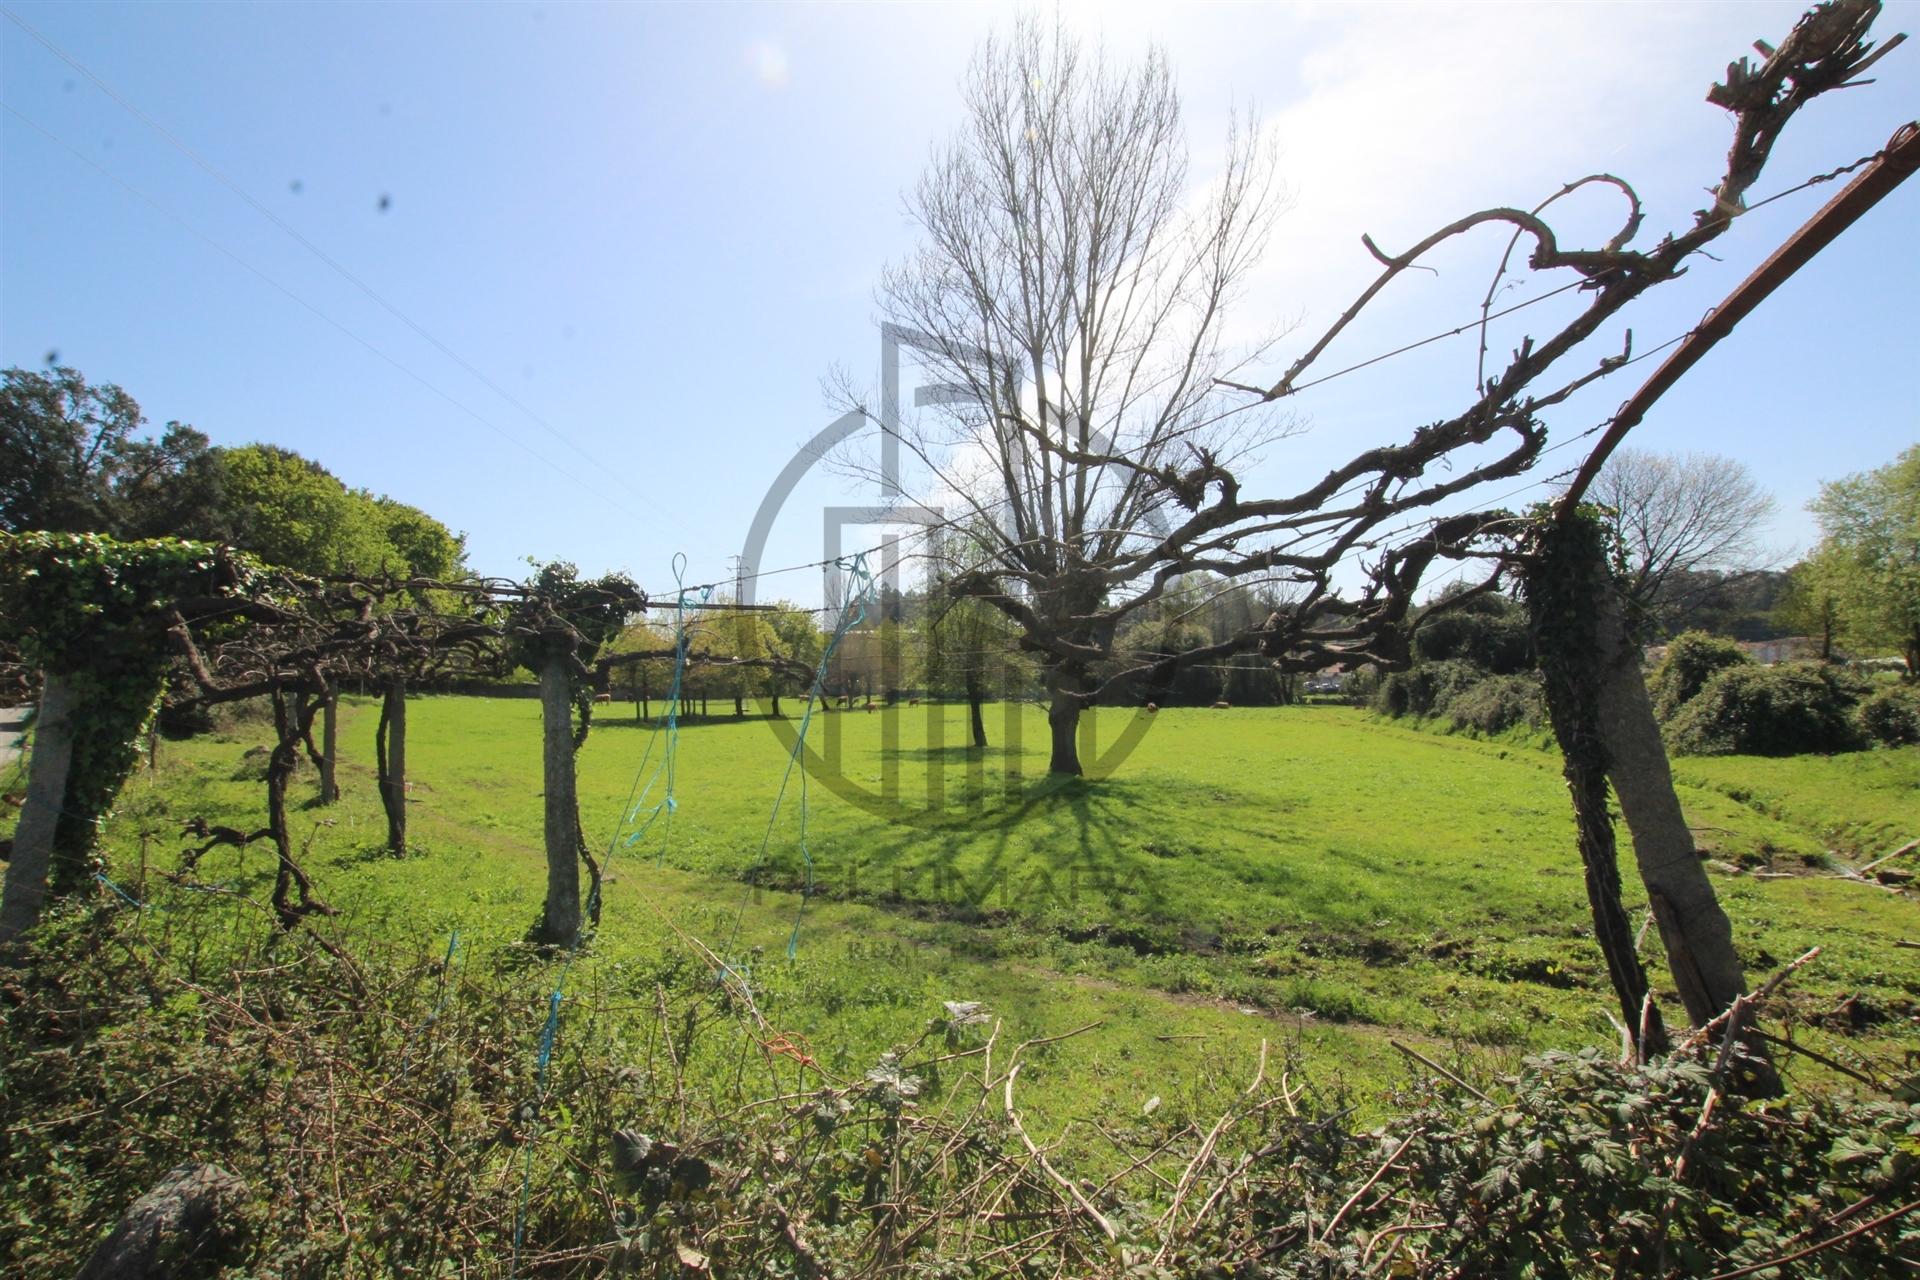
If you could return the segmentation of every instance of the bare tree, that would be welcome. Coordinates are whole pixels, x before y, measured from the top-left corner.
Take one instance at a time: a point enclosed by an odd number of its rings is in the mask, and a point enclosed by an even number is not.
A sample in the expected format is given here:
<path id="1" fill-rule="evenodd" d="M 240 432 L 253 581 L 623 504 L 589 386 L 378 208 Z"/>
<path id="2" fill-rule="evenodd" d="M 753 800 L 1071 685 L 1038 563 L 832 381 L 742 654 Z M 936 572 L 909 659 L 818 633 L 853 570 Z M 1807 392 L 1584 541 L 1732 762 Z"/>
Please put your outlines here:
<path id="1" fill-rule="evenodd" d="M 1412 600 L 1434 560 L 1488 558 L 1492 571 L 1448 605 L 1497 588 L 1502 573 L 1518 569 L 1529 587 L 1552 586 L 1564 598 L 1585 589 L 1577 605 L 1543 612 L 1570 624 L 1599 617 L 1601 635 L 1562 626 L 1570 685 L 1555 727 L 1564 750 L 1588 735 L 1603 741 L 1601 752 L 1567 753 L 1577 807 L 1608 828 L 1604 839 L 1582 840 L 1601 945 L 1620 941 L 1617 867 L 1602 785 L 1591 785 L 1603 772 L 1618 790 L 1633 836 L 1637 862 L 1691 1017 L 1705 1023 L 1743 994 L 1744 976 L 1726 919 L 1694 857 L 1640 679 L 1637 645 L 1630 644 L 1609 582 L 1596 588 L 1589 559 L 1566 557 L 1578 581 L 1554 583 L 1556 557 L 1514 553 L 1512 542 L 1534 524 L 1502 509 L 1446 513 L 1455 502 L 1485 501 L 1486 484 L 1528 473 L 1548 446 L 1544 413 L 1593 382 L 1631 364 L 1631 332 L 1616 355 L 1596 356 L 1589 341 L 1647 291 L 1676 278 L 1741 215 L 1783 129 L 1815 97 L 1854 83 L 1900 40 L 1896 36 L 1876 46 L 1866 38 L 1881 7 L 1877 0 L 1830 0 L 1809 10 L 1779 45 L 1755 42 L 1762 61 L 1739 58 L 1706 96 L 1733 117 L 1733 141 L 1708 203 L 1686 227 L 1636 249 L 1645 216 L 1638 195 L 1623 178 L 1599 172 L 1569 183 L 1533 208 L 1495 207 L 1464 215 L 1395 254 L 1361 237 L 1381 268 L 1375 279 L 1272 385 L 1240 388 L 1267 403 L 1297 394 L 1316 361 L 1387 288 L 1442 246 L 1489 226 L 1511 236 L 1483 301 L 1483 329 L 1520 242 L 1532 245 L 1525 259 L 1534 273 L 1569 271 L 1577 278 L 1520 306 L 1576 288 L 1585 302 L 1570 320 L 1516 344 L 1503 367 L 1488 365 L 1485 335 L 1474 395 L 1460 411 L 1409 429 L 1398 442 L 1364 450 L 1291 496 L 1243 499 L 1233 473 L 1209 460 L 1162 478 L 1188 512 L 1154 544 L 1123 556 L 1105 572 L 1114 584 L 1148 571 L 1156 584 L 1200 568 L 1227 578 L 1269 573 L 1295 585 L 1293 602 L 1243 634 L 1142 666 L 1144 675 L 1258 646 L 1284 672 L 1362 661 L 1397 668 L 1409 657 Z M 1582 190 L 1612 190 L 1624 207 L 1619 229 L 1595 248 L 1570 247 L 1543 215 L 1560 200 Z M 1606 424 L 1609 449 L 1668 380 L 1666 366 Z M 1638 959 L 1609 955 L 1625 1009 L 1636 1005 Z M 1336 570 L 1362 557 L 1367 585 L 1352 597 L 1338 590 Z M 1698 332 L 1716 338 L 1716 318 Z"/>
<path id="2" fill-rule="evenodd" d="M 1012 619 L 1047 675 L 1054 773 L 1080 773 L 1075 731 L 1093 665 L 1109 653 L 1117 622 L 1157 594 L 1151 571 L 1167 558 L 1137 551 L 1159 512 L 1180 497 L 1164 480 L 1176 470 L 1227 464 L 1253 444 L 1273 420 L 1265 415 L 1226 416 L 1217 379 L 1235 370 L 1221 335 L 1227 305 L 1260 252 L 1277 203 L 1272 164 L 1255 128 L 1230 128 L 1222 169 L 1198 196 L 1190 183 L 1179 96 L 1163 53 L 1123 69 L 1062 31 L 1029 19 L 979 49 L 963 86 L 968 123 L 935 157 L 906 202 L 924 237 L 916 255 L 886 272 L 879 300 L 886 317 L 918 352 L 944 409 L 907 424 L 883 423 L 960 505 L 970 532 L 965 565 L 948 580 L 954 593 L 983 600 Z"/>
<path id="3" fill-rule="evenodd" d="M 1658 616 L 1675 603 L 1690 576 L 1702 570 L 1751 568 L 1762 554 L 1761 529 L 1777 505 L 1742 462 L 1702 452 L 1674 455 L 1621 448 L 1612 454 L 1588 491 L 1590 500 L 1614 511 L 1613 523 L 1625 546 L 1629 566 L 1623 588 L 1629 601 Z"/>

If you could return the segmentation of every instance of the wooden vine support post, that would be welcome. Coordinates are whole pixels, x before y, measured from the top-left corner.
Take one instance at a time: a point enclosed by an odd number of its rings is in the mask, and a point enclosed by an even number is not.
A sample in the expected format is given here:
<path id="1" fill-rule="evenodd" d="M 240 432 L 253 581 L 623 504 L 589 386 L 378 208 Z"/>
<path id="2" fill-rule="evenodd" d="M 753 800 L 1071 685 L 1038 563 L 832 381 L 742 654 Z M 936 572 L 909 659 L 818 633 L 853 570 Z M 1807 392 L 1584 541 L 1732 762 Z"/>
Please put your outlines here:
<path id="1" fill-rule="evenodd" d="M 324 693 L 321 707 L 322 725 L 321 757 L 319 765 L 319 800 L 322 805 L 329 805 L 339 801 L 340 795 L 337 778 L 338 703 L 339 693 L 337 684 L 330 682 Z"/>
<path id="2" fill-rule="evenodd" d="M 543 827 L 548 876 L 545 902 L 531 935 L 540 944 L 572 950 L 581 943 L 584 923 L 597 923 L 602 885 L 600 868 L 587 844 L 577 802 L 576 759 L 590 732 L 594 702 L 600 690 L 608 686 L 609 665 L 588 665 L 647 602 L 635 584 L 623 575 L 608 575 L 590 582 L 580 581 L 572 564 L 555 563 L 545 566 L 525 588 L 523 598 L 504 625 L 503 634 L 510 639 L 513 660 L 537 674 L 542 711 Z M 590 883 L 582 903 L 580 866 L 585 865 Z"/>
<path id="3" fill-rule="evenodd" d="M 37 921 L 46 893 L 56 831 L 63 806 L 73 752 L 78 705 L 73 681 L 65 674 L 48 671 L 44 676 L 31 758 L 26 799 L 17 824 L 0 907 L 0 948 L 13 942 Z"/>
<path id="4" fill-rule="evenodd" d="M 190 598 L 223 601 L 248 591 L 258 568 L 244 557 L 207 544 L 165 538 L 126 542 L 95 534 L 28 531 L 0 534 L 0 614 L 18 623 L 23 657 L 43 674 L 43 695 L 25 809 L 21 815 L 0 904 L 0 946 L 10 945 L 34 926 L 49 893 L 72 893 L 88 887 L 97 867 L 94 849 L 98 827 L 134 766 L 167 674 L 167 637 L 176 600 Z"/>
<path id="5" fill-rule="evenodd" d="M 382 705 L 375 738 L 378 787 L 388 826 L 387 849 L 393 857 L 403 857 L 407 850 L 406 683 L 404 676 L 396 674 L 388 679 L 383 690 Z"/>
<path id="6" fill-rule="evenodd" d="M 575 777 L 572 715 L 573 701 L 569 652 L 556 643 L 538 670 L 543 726 L 544 833 L 547 854 L 547 890 L 539 933 L 541 941 L 549 945 L 570 948 L 578 942 L 582 923 L 577 834 L 579 827 Z"/>

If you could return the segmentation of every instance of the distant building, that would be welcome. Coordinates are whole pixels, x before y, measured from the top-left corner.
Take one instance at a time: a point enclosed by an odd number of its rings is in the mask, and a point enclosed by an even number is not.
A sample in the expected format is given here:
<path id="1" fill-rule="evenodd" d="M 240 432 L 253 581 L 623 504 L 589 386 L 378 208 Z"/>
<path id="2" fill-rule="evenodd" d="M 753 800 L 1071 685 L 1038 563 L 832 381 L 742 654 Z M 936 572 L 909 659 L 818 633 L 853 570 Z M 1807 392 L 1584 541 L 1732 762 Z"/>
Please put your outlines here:
<path id="1" fill-rule="evenodd" d="M 1792 636 L 1769 640 L 1737 642 L 1742 651 L 1759 663 L 1770 665 L 1784 661 L 1808 659 L 1817 659 L 1820 655 L 1820 643 L 1817 638 L 1805 636 Z"/>
<path id="2" fill-rule="evenodd" d="M 1734 641 L 1737 647 L 1751 659 L 1763 665 L 1773 665 L 1782 661 L 1815 660 L 1821 656 L 1821 643 L 1818 637 L 1802 636 L 1789 636 L 1774 639 L 1751 641 Z M 1669 646 L 1663 644 L 1646 646 L 1642 659 L 1648 668 L 1656 667 L 1664 661 Z M 1842 656 L 1836 652 L 1835 658 Z"/>

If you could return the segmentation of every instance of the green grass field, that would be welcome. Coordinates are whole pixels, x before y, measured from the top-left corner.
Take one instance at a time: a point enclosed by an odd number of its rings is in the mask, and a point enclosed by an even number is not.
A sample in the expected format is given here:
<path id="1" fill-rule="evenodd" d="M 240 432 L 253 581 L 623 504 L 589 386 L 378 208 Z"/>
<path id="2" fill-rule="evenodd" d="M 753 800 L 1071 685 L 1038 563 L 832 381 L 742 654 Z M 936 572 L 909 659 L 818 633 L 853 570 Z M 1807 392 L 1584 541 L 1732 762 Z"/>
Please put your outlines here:
<path id="1" fill-rule="evenodd" d="M 816 717 L 812 740 L 838 771 L 807 783 L 808 837 L 817 889 L 786 957 L 802 904 L 798 775 L 760 856 L 788 751 L 768 720 L 694 722 L 681 730 L 675 811 L 611 861 L 603 925 L 574 986 L 646 994 L 657 982 L 701 979 L 675 927 L 750 970 L 768 1021 L 837 1068 L 855 1069 L 919 1030 L 944 1000 L 982 1000 L 1019 1035 L 1057 1034 L 1098 1020 L 1023 1086 L 1042 1117 L 1135 1111 L 1150 1096 L 1194 1108 L 1250 1071 L 1261 1038 L 1296 1050 L 1318 1081 L 1369 1094 L 1405 1075 L 1390 1034 L 1470 1069 L 1505 1064 L 1524 1049 L 1614 1042 L 1604 971 L 1590 937 L 1569 812 L 1555 753 L 1420 731 L 1343 708 L 1161 711 L 1110 777 L 1062 783 L 1045 775 L 1045 722 L 1036 708 L 997 709 L 988 719 L 995 746 L 979 758 L 965 752 L 964 707 Z M 1860 861 L 1920 832 L 1920 749 L 1829 758 L 1680 760 L 1683 800 L 1703 846 L 1725 862 L 1796 875 L 1715 874 L 1742 952 L 1756 976 L 1818 944 L 1826 953 L 1793 988 L 1796 1014 L 1814 1023 L 1854 995 L 1873 1025 L 1844 1034 L 1812 1024 L 1796 1032 L 1833 1055 L 1889 1056 L 1920 1044 L 1913 1013 L 1920 986 L 1920 925 L 1909 897 L 1816 874 L 1832 853 Z M 435 697 L 413 703 L 409 747 L 415 856 L 390 860 L 370 771 L 375 708 L 350 701 L 341 719 L 343 803 L 295 810 L 294 829 L 321 893 L 344 913 L 322 927 L 437 951 L 456 927 L 476 955 L 514 944 L 537 914 L 543 891 L 538 705 L 533 701 Z M 139 866 L 175 866 L 184 817 L 250 828 L 261 823 L 260 724 L 162 748 L 158 774 L 137 774 L 106 834 L 116 877 L 167 892 Z M 606 709 L 581 757 L 580 801 L 590 840 L 609 847 L 652 733 L 621 705 Z M 270 853 L 210 853 L 200 875 L 264 896 L 272 874 Z M 1093 732 L 1111 744 L 1135 714 L 1103 710 Z M 1646 957 L 1675 1013 L 1653 936 Z"/>

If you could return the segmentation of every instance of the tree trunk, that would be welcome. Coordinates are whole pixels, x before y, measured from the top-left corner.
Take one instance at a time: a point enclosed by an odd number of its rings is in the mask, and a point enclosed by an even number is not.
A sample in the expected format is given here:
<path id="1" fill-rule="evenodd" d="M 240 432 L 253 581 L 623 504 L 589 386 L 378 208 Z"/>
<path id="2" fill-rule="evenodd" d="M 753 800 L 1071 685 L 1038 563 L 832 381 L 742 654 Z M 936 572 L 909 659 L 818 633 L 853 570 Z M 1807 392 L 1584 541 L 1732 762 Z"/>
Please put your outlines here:
<path id="1" fill-rule="evenodd" d="M 572 702 L 566 654 L 558 652 L 544 663 L 539 674 L 543 719 L 544 837 L 548 873 L 546 901 L 538 936 L 542 943 L 570 949 L 577 944 L 581 925 L 581 913 L 572 720 Z"/>
<path id="2" fill-rule="evenodd" d="M 270 756 L 266 776 L 268 796 L 269 830 L 279 859 L 271 902 L 282 927 L 289 930 L 307 913 L 333 914 L 332 908 L 314 896 L 310 880 L 294 859 L 286 800 L 289 782 L 295 769 L 300 747 L 310 728 L 313 711 L 304 692 L 296 691 L 289 706 L 288 695 L 277 688 L 272 695 L 277 741 Z M 299 904 L 291 902 L 291 891 L 298 889 Z"/>
<path id="3" fill-rule="evenodd" d="M 734 695 L 734 713 L 736 718 L 744 718 L 745 714 L 744 707 L 744 700 L 741 694 Z"/>
<path id="4" fill-rule="evenodd" d="M 37 921 L 46 892 L 56 829 L 63 807 L 74 745 L 78 700 L 73 684 L 63 675 L 47 671 L 35 724 L 27 793 L 17 824 L 3 892 L 0 896 L 0 947 L 6 946 L 26 932 Z"/>
<path id="5" fill-rule="evenodd" d="M 1731 929 L 1697 853 L 1674 789 L 1665 750 L 1642 677 L 1639 648 L 1627 624 L 1622 597 L 1608 567 L 1602 532 L 1596 519 L 1581 517 L 1543 532 L 1524 584 L 1556 736 L 1565 752 L 1592 895 L 1596 856 L 1612 862 L 1613 833 L 1602 775 L 1611 782 L 1630 830 L 1638 869 L 1667 954 L 1669 972 L 1694 1025 L 1703 1025 L 1726 1010 L 1746 990 L 1744 972 L 1732 943 Z M 1757 1037 L 1746 1036 L 1746 1090 L 1777 1093 L 1780 1085 Z M 1624 1004 L 1631 988 L 1621 986 L 1612 914 L 1595 902 L 1595 926 Z M 1642 1053 L 1658 1048 L 1650 1034 Z M 1615 869 L 1613 902 L 1619 904 Z"/>
<path id="6" fill-rule="evenodd" d="M 1743 967 L 1733 947 L 1731 925 L 1716 896 L 1673 787 L 1669 763 L 1644 682 L 1638 649 L 1627 635 L 1619 595 L 1612 591 L 1596 604 L 1593 618 L 1603 663 L 1598 686 L 1599 729 L 1608 762 L 1608 774 L 1629 829 L 1640 876 L 1647 889 L 1668 958 L 1670 972 L 1693 1024 L 1702 1025 L 1723 1012 L 1747 990 Z"/>
<path id="7" fill-rule="evenodd" d="M 1596 939 L 1638 1059 L 1643 1061 L 1669 1048 L 1664 1023 L 1651 998 L 1649 981 L 1638 955 L 1635 934 L 1621 899 L 1615 828 L 1608 809 L 1607 752 L 1601 729 L 1598 692 L 1604 655 L 1614 652 L 1594 630 L 1597 591 L 1613 593 L 1600 530 L 1596 522 L 1581 520 L 1569 528 L 1549 527 L 1541 533 L 1539 554 L 1527 570 L 1524 586 L 1551 725 L 1560 749 L 1576 823 L 1576 837 Z"/>
<path id="8" fill-rule="evenodd" d="M 771 718 L 781 718 L 780 695 L 777 685 L 773 685 L 770 692 L 771 702 Z"/>
<path id="9" fill-rule="evenodd" d="M 238 1260 L 230 1256 L 246 1232 L 242 1214 L 248 1194 L 246 1185 L 233 1174 L 211 1164 L 183 1164 L 173 1169 L 125 1212 L 110 1235 L 96 1247 L 74 1280 L 165 1280 L 211 1274 L 225 1262 Z"/>
<path id="10" fill-rule="evenodd" d="M 650 717 L 650 680 L 643 666 L 640 675 L 640 711 L 642 720 Z"/>
<path id="11" fill-rule="evenodd" d="M 985 750 L 988 745 L 982 710 L 984 700 L 982 682 L 978 673 L 970 671 L 966 677 L 966 692 L 969 708 L 970 723 L 973 747 L 977 750 Z"/>
<path id="12" fill-rule="evenodd" d="M 384 692 L 380 719 L 376 734 L 376 757 L 379 789 L 388 824 L 387 850 L 394 857 L 404 856 L 407 847 L 406 690 L 404 679 L 395 676 L 388 683 Z"/>
<path id="13" fill-rule="evenodd" d="M 1051 740 L 1049 773 L 1076 776 L 1081 775 L 1082 769 L 1077 750 L 1077 725 L 1083 706 L 1081 699 L 1077 695 L 1080 683 L 1075 672 L 1056 669 L 1048 671 L 1047 684 L 1050 700 L 1048 715 Z"/>
<path id="14" fill-rule="evenodd" d="M 324 805 L 336 802 L 340 795 L 337 783 L 337 746 L 338 688 L 330 688 L 325 692 L 322 707 L 322 745 L 320 769 L 320 802 Z"/>
<path id="15" fill-rule="evenodd" d="M 1623 904 L 1614 825 L 1607 808 L 1608 792 L 1598 729 L 1592 718 L 1564 713 L 1565 701 L 1550 694 L 1548 699 L 1555 736 L 1563 752 L 1564 768 L 1576 820 L 1577 844 L 1585 873 L 1585 885 L 1597 942 L 1603 954 L 1624 1020 L 1641 1061 L 1667 1050 L 1669 1044 L 1663 1018 L 1650 998 L 1650 984 L 1637 952 L 1635 933 Z"/>

